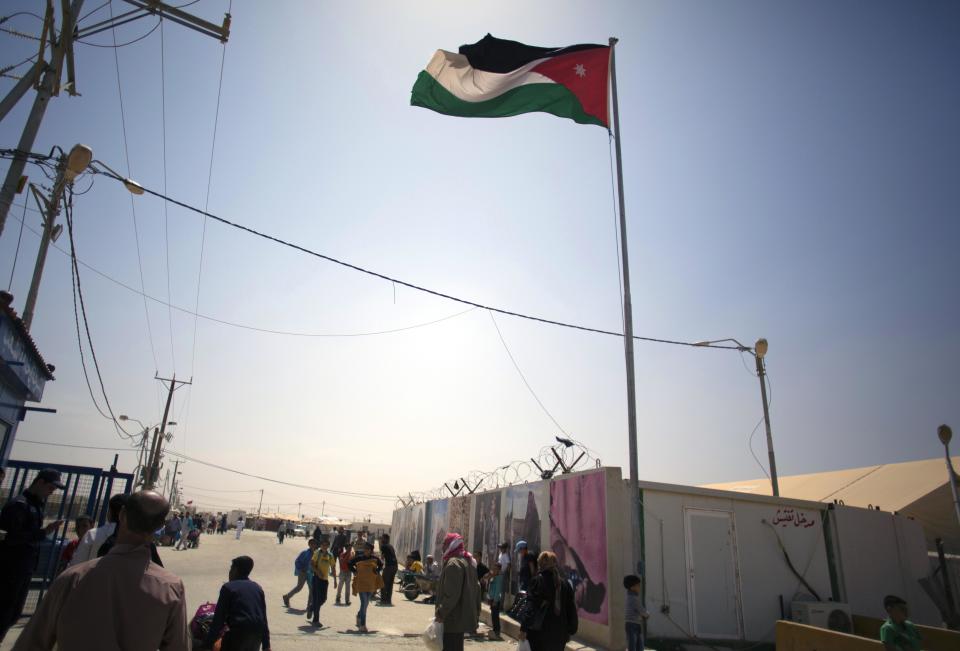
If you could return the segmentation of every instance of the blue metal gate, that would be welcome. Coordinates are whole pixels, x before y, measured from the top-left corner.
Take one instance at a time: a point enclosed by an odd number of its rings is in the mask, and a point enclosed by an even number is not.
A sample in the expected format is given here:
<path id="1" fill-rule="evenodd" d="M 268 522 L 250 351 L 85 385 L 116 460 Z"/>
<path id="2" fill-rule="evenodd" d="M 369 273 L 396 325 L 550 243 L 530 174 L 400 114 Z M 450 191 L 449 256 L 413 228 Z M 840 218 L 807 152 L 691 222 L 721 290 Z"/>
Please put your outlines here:
<path id="1" fill-rule="evenodd" d="M 39 557 L 31 583 L 31 589 L 24 611 L 24 615 L 32 614 L 40 600 L 59 570 L 61 552 L 73 535 L 74 519 L 83 513 L 92 516 L 99 527 L 106 520 L 108 500 L 115 494 L 129 494 L 133 486 L 133 478 L 131 474 L 116 472 L 115 467 L 107 470 L 97 468 L 45 463 L 10 460 L 6 467 L 6 476 L 0 489 L 0 508 L 10 499 L 20 494 L 33 480 L 40 469 L 53 468 L 60 471 L 66 488 L 62 491 L 55 491 L 47 501 L 44 516 L 45 523 L 60 520 L 65 521 L 58 530 L 41 543 Z"/>

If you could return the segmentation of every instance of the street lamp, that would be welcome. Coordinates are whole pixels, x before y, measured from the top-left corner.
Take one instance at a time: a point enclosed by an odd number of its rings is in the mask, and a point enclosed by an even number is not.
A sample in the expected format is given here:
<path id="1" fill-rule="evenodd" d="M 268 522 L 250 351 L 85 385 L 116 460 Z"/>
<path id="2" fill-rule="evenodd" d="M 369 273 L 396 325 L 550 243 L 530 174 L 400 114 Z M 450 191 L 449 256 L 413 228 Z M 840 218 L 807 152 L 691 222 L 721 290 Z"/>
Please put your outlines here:
<path id="1" fill-rule="evenodd" d="M 768 350 L 768 341 L 764 338 L 758 339 L 752 348 L 745 345 L 733 338 L 695 342 L 694 346 L 712 347 L 716 344 L 727 342 L 734 343 L 737 351 L 750 353 L 755 359 L 756 370 L 760 385 L 767 444 L 770 476 L 773 496 L 779 496 L 779 490 L 769 411 L 767 392 L 766 388 L 764 359 Z"/>
<path id="2" fill-rule="evenodd" d="M 953 467 L 949 452 L 949 444 L 952 438 L 952 430 L 948 425 L 944 424 L 938 427 L 937 432 L 938 437 L 944 447 L 948 476 L 950 483 L 956 514 L 960 523 L 960 495 L 958 495 L 958 479 L 956 471 Z"/>
<path id="3" fill-rule="evenodd" d="M 106 170 L 116 179 L 121 181 L 129 192 L 135 195 L 144 195 L 144 188 L 137 182 L 129 178 L 123 176 L 101 161 L 97 160 L 92 162 L 102 167 Z"/>

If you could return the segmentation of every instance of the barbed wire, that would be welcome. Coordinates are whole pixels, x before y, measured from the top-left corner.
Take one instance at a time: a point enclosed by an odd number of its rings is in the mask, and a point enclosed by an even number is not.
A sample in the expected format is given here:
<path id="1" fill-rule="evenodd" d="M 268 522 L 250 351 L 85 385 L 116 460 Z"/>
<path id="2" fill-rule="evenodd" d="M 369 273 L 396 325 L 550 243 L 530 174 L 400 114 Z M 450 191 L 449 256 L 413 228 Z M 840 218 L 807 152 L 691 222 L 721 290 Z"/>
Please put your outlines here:
<path id="1" fill-rule="evenodd" d="M 449 479 L 439 486 L 425 491 L 411 492 L 398 497 L 395 503 L 395 509 L 434 500 L 463 496 L 548 479 L 555 476 L 601 466 L 601 461 L 595 452 L 584 444 L 572 438 L 558 436 L 556 444 L 542 447 L 536 455 L 526 459 L 516 460 L 488 471 L 474 470 L 457 477 Z"/>

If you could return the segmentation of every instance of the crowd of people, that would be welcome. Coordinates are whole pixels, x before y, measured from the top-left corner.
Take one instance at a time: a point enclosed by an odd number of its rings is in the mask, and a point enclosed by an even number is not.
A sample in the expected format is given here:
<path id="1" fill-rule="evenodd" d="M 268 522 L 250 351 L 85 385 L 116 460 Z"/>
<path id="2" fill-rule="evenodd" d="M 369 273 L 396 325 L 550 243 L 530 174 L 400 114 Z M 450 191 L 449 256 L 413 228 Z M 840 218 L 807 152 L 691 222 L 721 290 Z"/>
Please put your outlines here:
<path id="1" fill-rule="evenodd" d="M 210 621 L 199 640 L 193 640 L 182 579 L 164 568 L 156 549 L 157 537 L 178 535 L 177 546 L 194 531 L 225 532 L 227 518 L 172 513 L 169 502 L 155 491 L 144 490 L 128 495 L 114 495 L 108 502 L 106 523 L 94 529 L 91 517 L 81 516 L 74 521 L 77 538 L 64 548 L 58 575 L 14 645 L 13 651 L 103 649 L 141 651 L 218 648 L 222 651 L 270 651 L 271 645 L 264 590 L 250 578 L 255 562 L 248 556 L 233 557 Z M 561 651 L 579 628 L 572 584 L 562 578 L 555 553 L 534 553 L 522 540 L 515 546 L 513 559 L 506 544 L 500 545 L 497 559 L 486 567 L 480 554 L 467 553 L 462 535 L 450 532 L 443 541 L 441 562 L 412 551 L 407 557 L 405 569 L 436 582 L 430 598 L 435 604 L 435 620 L 442 624 L 442 651 L 463 651 L 465 636 L 476 635 L 482 601 L 490 604 L 493 640 L 501 637 L 500 616 L 512 570 L 517 574 L 519 606 L 514 613 L 520 625 L 519 638 L 528 641 L 531 651 Z M 362 532 L 354 539 L 340 526 L 332 539 L 318 529 L 294 562 L 297 585 L 281 597 L 285 606 L 307 585 L 307 618 L 314 627 L 321 628 L 320 611 L 327 601 L 332 581 L 337 605 L 351 606 L 351 596 L 357 597 L 356 631 L 367 634 L 367 610 L 375 599 L 384 607 L 392 606 L 393 583 L 399 564 L 388 534 L 380 535 L 378 548 Z M 0 516 L 0 642 L 21 615 L 39 555 L 40 543 L 63 524 L 61 520 L 44 524 L 45 501 L 54 491 L 65 488 L 58 470 L 43 469 L 22 493 L 5 502 Z M 880 639 L 888 651 L 921 649 L 920 631 L 908 620 L 907 602 L 893 594 L 883 599 L 888 618 L 881 628 Z M 643 651 L 643 624 L 648 616 L 641 599 L 642 578 L 631 574 L 622 579 L 626 594 L 624 622 L 628 651 Z M 238 539 L 244 525 L 237 522 Z"/>

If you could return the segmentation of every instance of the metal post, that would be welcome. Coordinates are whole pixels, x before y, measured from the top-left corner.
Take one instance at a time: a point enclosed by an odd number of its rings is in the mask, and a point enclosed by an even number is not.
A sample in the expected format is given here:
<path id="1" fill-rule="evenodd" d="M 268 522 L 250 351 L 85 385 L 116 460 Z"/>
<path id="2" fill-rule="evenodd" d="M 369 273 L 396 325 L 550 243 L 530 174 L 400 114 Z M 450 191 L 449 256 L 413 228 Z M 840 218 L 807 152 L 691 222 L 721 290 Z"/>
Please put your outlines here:
<path id="1" fill-rule="evenodd" d="M 74 31 L 75 17 L 79 14 L 84 0 L 74 0 L 69 12 L 63 16 L 60 37 L 53 48 L 51 61 L 45 72 L 26 123 L 17 146 L 19 153 L 11 162 L 0 192 L 0 235 L 2 235 L 7 216 L 26 163 L 26 154 L 32 149 L 50 98 L 59 92 L 59 85 L 63 62 L 69 42 L 64 43 L 64 36 Z M 10 106 L 4 105 L 4 110 L 9 110 Z"/>
<path id="2" fill-rule="evenodd" d="M 754 353 L 758 378 L 760 383 L 763 411 L 767 443 L 769 467 L 773 496 L 779 496 L 779 489 L 772 435 L 766 386 L 765 375 L 765 369 L 762 356 L 758 355 Z"/>
<path id="3" fill-rule="evenodd" d="M 260 501 L 258 506 L 257 515 L 258 520 L 259 520 L 261 513 L 263 498 L 264 490 L 260 488 Z"/>
<path id="4" fill-rule="evenodd" d="M 610 49 L 610 67 L 612 98 L 612 111 L 615 140 L 619 217 L 623 294 L 624 346 L 626 374 L 629 460 L 629 478 L 630 500 L 635 503 L 635 508 L 631 509 L 634 541 L 633 549 L 634 565 L 639 571 L 642 557 L 639 532 L 642 525 L 642 507 L 639 501 L 637 427 L 633 333 L 632 302 L 631 297 L 623 177 L 621 140 L 615 60 L 615 46 L 619 39 L 611 37 L 609 41 Z"/>

